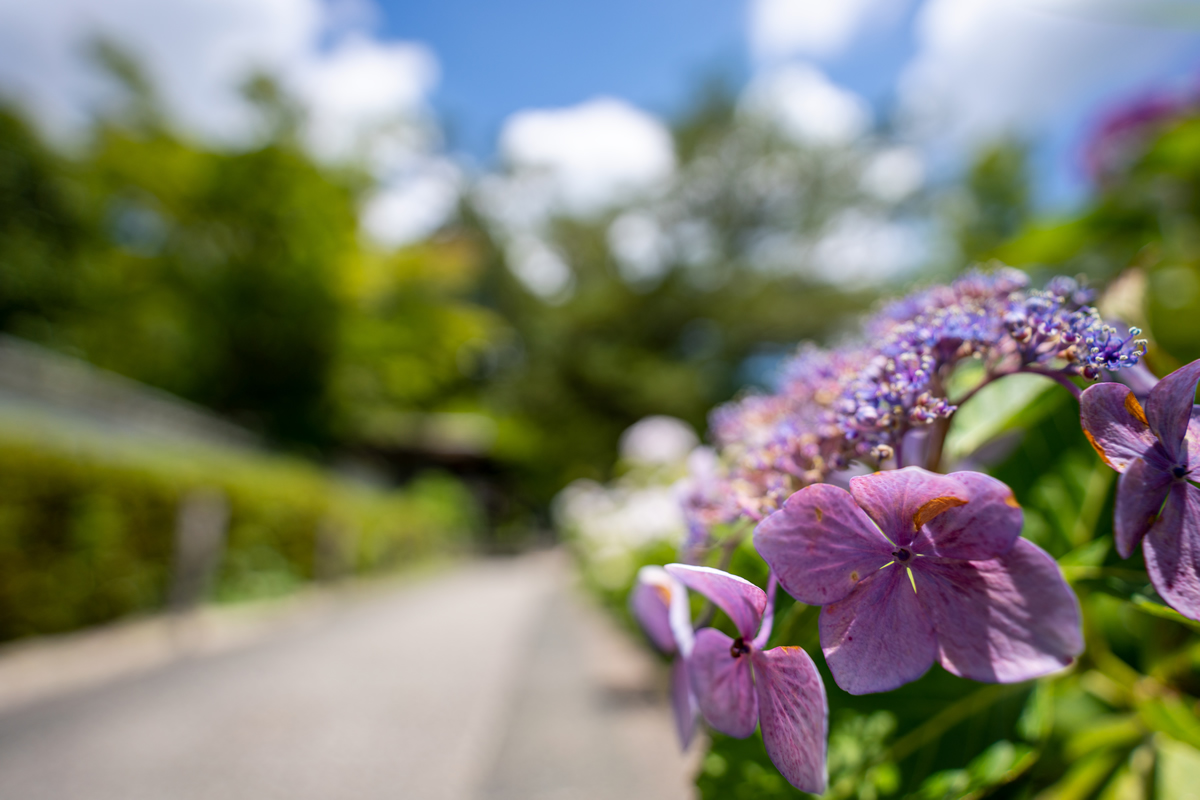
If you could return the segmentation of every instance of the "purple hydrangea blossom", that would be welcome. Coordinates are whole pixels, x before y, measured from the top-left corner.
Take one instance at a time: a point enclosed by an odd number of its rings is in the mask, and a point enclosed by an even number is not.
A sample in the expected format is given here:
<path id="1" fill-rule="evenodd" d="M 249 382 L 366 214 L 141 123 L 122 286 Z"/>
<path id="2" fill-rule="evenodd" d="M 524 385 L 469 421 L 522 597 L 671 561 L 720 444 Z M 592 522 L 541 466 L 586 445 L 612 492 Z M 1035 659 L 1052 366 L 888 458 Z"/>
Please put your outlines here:
<path id="1" fill-rule="evenodd" d="M 1009 335 L 1015 343 L 1022 367 L 1057 369 L 1068 375 L 1081 375 L 1090 380 L 1099 379 L 1102 370 L 1114 371 L 1135 365 L 1146 350 L 1146 342 L 1137 338 L 1142 331 L 1132 327 L 1124 336 L 1114 327 L 1104 323 L 1096 309 L 1078 302 L 1087 296 L 1072 279 L 1059 277 L 1053 280 L 1046 291 L 1032 291 L 1021 297 L 1012 299 L 1004 319 Z"/>
<path id="2" fill-rule="evenodd" d="M 694 641 L 686 588 L 661 567 L 647 566 L 640 569 L 629 599 L 630 610 L 652 644 L 665 655 L 673 657 L 670 674 L 669 692 L 678 736 L 682 749 L 687 750 L 694 736 L 699 708 L 689 680 L 686 660 L 693 650 Z"/>
<path id="3" fill-rule="evenodd" d="M 1010 490 L 994 477 L 968 472 L 940 475 L 912 467 L 852 478 L 849 492 L 827 484 L 809 486 L 790 497 L 781 509 L 757 526 L 753 542 L 786 591 L 802 603 L 823 606 L 819 622 L 822 648 L 837 684 L 852 694 L 888 691 L 922 676 L 936 660 L 954 675 L 989 682 L 1017 682 L 1059 670 L 1083 650 L 1078 602 L 1050 555 L 1019 536 L 1023 515 Z"/>
<path id="4" fill-rule="evenodd" d="M 1029 290 L 1025 273 L 1005 267 L 991 272 L 972 271 L 948 285 L 930 287 L 889 305 L 866 323 L 866 344 L 829 350 L 805 344 L 781 368 L 778 392 L 749 396 L 716 409 L 709 423 L 723 466 L 722 494 L 731 499 L 739 514 L 757 522 L 775 509 L 794 490 L 825 481 L 857 460 L 874 469 L 912 464 L 936 465 L 940 446 L 905 449 L 905 442 L 929 442 L 931 426 L 945 426 L 956 410 L 945 385 L 956 368 L 966 360 L 979 360 L 985 367 L 985 382 L 1017 371 L 1048 375 L 1078 392 L 1071 377 L 1097 378 L 1103 373 L 1135 367 L 1146 348 L 1137 328 L 1124 331 L 1106 324 L 1089 304 L 1092 294 L 1069 277 L 1053 278 L 1044 291 Z"/>
<path id="5" fill-rule="evenodd" d="M 1111 183 L 1128 170 L 1145 151 L 1148 145 L 1163 128 L 1187 114 L 1194 113 L 1200 103 L 1200 95 L 1193 89 L 1181 94 L 1167 94 L 1158 92 L 1143 97 L 1110 113 L 1101 123 L 1084 149 L 1083 160 L 1090 175 L 1101 184 Z"/>
<path id="6" fill-rule="evenodd" d="M 765 750 L 781 774 L 795 787 L 814 794 L 823 794 L 827 781 L 825 765 L 828 708 L 823 683 L 810 657 L 801 647 L 779 647 L 763 650 L 772 628 L 774 580 L 766 592 L 738 576 L 707 567 L 670 564 L 665 569 L 687 587 L 706 596 L 730 618 L 738 633 L 735 639 L 712 627 L 697 631 L 694 649 L 688 659 L 689 676 L 703 716 L 715 730 L 739 738 L 749 737 L 760 724 Z"/>
<path id="7" fill-rule="evenodd" d="M 1128 387 L 1114 383 L 1102 383 L 1088 388 L 1081 397 L 1081 422 L 1086 435 L 1104 462 L 1120 473 L 1114 518 L 1115 543 L 1120 556 L 1128 558 L 1141 540 L 1148 573 L 1157 591 L 1171 606 L 1189 618 L 1200 620 L 1200 489 L 1193 482 L 1200 474 L 1200 408 L 1194 405 L 1197 384 L 1200 379 L 1200 359 L 1163 378 L 1151 390 L 1144 410 Z"/>
<path id="8" fill-rule="evenodd" d="M 981 359 L 993 375 L 1028 370 L 1065 378 L 1080 375 L 1095 381 L 1104 370 L 1118 370 L 1135 364 L 1146 349 L 1137 329 L 1122 337 L 1115 328 L 1104 324 L 1095 308 L 1083 304 L 1091 296 L 1071 278 L 1053 278 L 1045 291 L 1025 290 L 1025 275 L 1010 268 L 989 273 L 973 272 L 947 286 L 924 291 L 889 308 L 867 327 L 877 353 L 845 388 L 838 406 L 840 426 L 853 455 L 880 461 L 890 459 L 907 432 L 950 417 L 956 409 L 948 400 L 944 384 L 956 365 L 969 358 Z"/>

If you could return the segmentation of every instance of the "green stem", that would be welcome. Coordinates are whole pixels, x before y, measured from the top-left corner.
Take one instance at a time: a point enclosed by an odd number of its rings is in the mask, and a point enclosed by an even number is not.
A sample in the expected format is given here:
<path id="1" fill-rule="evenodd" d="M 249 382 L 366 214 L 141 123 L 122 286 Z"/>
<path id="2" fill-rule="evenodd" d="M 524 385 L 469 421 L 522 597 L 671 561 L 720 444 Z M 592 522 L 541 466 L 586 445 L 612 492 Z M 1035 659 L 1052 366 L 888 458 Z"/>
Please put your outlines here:
<path id="1" fill-rule="evenodd" d="M 1077 547 L 1093 539 L 1096 525 L 1113 479 L 1116 473 L 1104 463 L 1097 460 L 1088 481 L 1078 517 L 1072 533 L 1072 546 Z"/>

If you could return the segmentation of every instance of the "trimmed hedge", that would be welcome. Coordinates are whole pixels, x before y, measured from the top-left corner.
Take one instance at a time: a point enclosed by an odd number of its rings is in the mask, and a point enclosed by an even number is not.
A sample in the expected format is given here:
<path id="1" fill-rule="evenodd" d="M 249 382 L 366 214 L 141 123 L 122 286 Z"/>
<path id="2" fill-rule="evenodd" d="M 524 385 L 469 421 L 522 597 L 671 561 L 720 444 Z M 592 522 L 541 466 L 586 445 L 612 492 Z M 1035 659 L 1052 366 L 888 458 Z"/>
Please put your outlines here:
<path id="1" fill-rule="evenodd" d="M 481 520 L 473 498 L 462 485 L 448 476 L 426 475 L 401 490 L 374 489 L 342 480 L 302 460 L 216 448 L 161 445 L 92 431 L 63 432 L 0 419 L 0 640 L 66 631 L 164 607 L 171 576 L 176 518 L 180 499 L 195 489 L 219 489 L 226 494 L 231 511 L 226 546 L 210 596 L 222 602 L 282 594 L 319 575 L 384 572 L 416 559 L 461 549 Z"/>

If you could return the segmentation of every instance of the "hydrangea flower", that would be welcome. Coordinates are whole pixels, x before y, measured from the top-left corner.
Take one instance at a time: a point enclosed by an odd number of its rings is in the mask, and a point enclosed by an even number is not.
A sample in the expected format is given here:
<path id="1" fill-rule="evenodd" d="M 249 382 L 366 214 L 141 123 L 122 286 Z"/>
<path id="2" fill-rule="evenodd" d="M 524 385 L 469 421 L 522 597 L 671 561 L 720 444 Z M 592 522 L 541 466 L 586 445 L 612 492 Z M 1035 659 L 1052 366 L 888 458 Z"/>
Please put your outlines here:
<path id="1" fill-rule="evenodd" d="M 1147 569 L 1157 592 L 1176 610 L 1193 619 L 1200 619 L 1200 488 L 1191 482 L 1200 476 L 1200 409 L 1193 405 L 1200 374 L 1200 359 L 1163 378 L 1151 390 L 1144 410 L 1128 387 L 1115 383 L 1101 383 L 1088 388 L 1081 397 L 1081 421 L 1085 434 L 1104 462 L 1120 473 L 1114 518 L 1115 542 L 1120 556 L 1128 558 L 1141 540 Z"/>
<path id="2" fill-rule="evenodd" d="M 836 683 L 852 695 L 886 691 L 921 677 L 936 660 L 954 675 L 986 682 L 1018 682 L 1061 669 L 1083 650 L 1079 605 L 1051 556 L 1020 536 L 1023 515 L 1009 488 L 994 478 L 972 471 L 942 475 L 911 467 L 852 478 L 849 492 L 824 483 L 800 490 L 755 529 L 754 543 L 786 591 L 802 603 L 824 606 L 819 621 L 821 644 Z"/>
<path id="3" fill-rule="evenodd" d="M 827 350 L 806 344 L 781 366 L 777 391 L 771 394 L 752 394 L 715 409 L 708 424 L 725 470 L 723 495 L 732 499 L 742 515 L 758 522 L 798 488 L 824 481 L 856 460 L 873 468 L 938 463 L 940 447 L 919 451 L 906 447 L 914 432 L 928 432 L 924 441 L 940 441 L 933 426 L 944 426 L 957 409 L 946 388 L 956 368 L 966 360 L 978 359 L 985 368 L 984 383 L 1019 371 L 1045 375 L 1060 382 L 1078 396 L 1074 378 L 1097 379 L 1104 372 L 1135 368 L 1146 347 L 1139 331 L 1106 324 L 1091 305 L 1092 293 L 1070 277 L 1053 278 L 1042 291 L 1027 288 L 1028 276 L 1010 267 L 989 271 L 971 271 L 949 284 L 923 289 L 889 305 L 865 323 L 865 339 L 857 345 Z"/>
<path id="4" fill-rule="evenodd" d="M 696 633 L 694 649 L 688 659 L 689 676 L 704 717 L 719 732 L 739 738 L 749 737 L 760 724 L 765 750 L 781 774 L 795 787 L 814 794 L 824 793 L 827 781 L 825 763 L 828 708 L 823 683 L 810 657 L 801 647 L 779 647 L 763 651 L 771 631 L 773 616 L 773 595 L 737 576 L 708 567 L 668 564 L 665 569 L 687 587 L 703 594 L 730 617 L 739 635 L 734 639 L 714 628 L 704 628 Z"/>
<path id="5" fill-rule="evenodd" d="M 669 692 L 678 736 L 682 748 L 686 750 L 694 737 L 698 711 L 697 703 L 688 678 L 686 659 L 691 653 L 694 641 L 686 589 L 660 566 L 645 566 L 640 569 L 629 599 L 630 610 L 655 648 L 664 654 L 673 657 L 670 673 Z"/>

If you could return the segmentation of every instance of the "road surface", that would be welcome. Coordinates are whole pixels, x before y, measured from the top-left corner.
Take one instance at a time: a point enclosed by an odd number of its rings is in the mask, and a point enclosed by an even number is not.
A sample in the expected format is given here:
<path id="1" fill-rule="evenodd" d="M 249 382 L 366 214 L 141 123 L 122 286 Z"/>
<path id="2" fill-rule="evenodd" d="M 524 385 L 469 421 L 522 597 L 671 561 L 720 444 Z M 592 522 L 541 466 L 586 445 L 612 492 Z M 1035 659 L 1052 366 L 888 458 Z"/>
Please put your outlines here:
<path id="1" fill-rule="evenodd" d="M 690 797 L 691 762 L 675 747 L 661 666 L 572 589 L 567 563 L 560 553 L 547 553 L 513 559 L 485 561 L 325 603 L 244 642 L 156 662 L 140 670 L 122 667 L 104 679 L 82 680 L 72 691 L 47 691 L 47 675 L 105 674 L 105 663 L 128 663 L 130 648 L 93 635 L 87 646 L 60 647 L 49 655 L 24 651 L 0 658 L 0 682 L 5 678 L 5 660 L 25 660 L 7 671 L 42 688 L 0 712 L 0 797 L 24 800 L 307 800 L 398 798 L 461 800 L 678 800 Z"/>

